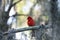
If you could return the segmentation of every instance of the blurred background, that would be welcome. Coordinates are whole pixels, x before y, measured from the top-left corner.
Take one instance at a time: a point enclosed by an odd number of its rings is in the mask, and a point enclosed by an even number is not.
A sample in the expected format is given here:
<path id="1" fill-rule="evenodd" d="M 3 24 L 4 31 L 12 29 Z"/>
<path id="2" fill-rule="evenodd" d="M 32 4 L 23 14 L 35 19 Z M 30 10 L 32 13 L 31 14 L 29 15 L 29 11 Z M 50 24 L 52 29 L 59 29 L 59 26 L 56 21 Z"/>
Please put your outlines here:
<path id="1" fill-rule="evenodd" d="M 4 36 L 4 38 L 2 40 L 4 39 L 9 40 L 60 40 L 60 30 L 59 32 L 60 28 L 60 0 L 0 0 L 0 31 L 3 32 L 9 31 L 11 29 L 17 29 L 22 28 L 29 27 L 27 23 L 28 19 L 27 21 L 28 16 L 31 16 L 35 22 L 35 26 L 44 25 L 44 27 L 51 27 L 47 29 L 42 28 L 37 30 L 36 29 L 34 35 L 36 36 L 33 37 L 31 36 L 32 32 L 31 34 L 31 30 L 27 31 L 25 31 L 13 34 L 10 38 L 10 39 L 7 37 L 9 36 Z"/>

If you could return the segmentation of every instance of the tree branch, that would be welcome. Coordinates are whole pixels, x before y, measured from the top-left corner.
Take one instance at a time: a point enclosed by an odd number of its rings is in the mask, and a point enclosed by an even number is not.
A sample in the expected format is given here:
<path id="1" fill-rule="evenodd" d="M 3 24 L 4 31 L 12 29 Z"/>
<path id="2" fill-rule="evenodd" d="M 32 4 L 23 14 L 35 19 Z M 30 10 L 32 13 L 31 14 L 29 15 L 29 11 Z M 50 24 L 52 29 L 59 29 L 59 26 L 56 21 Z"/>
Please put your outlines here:
<path id="1" fill-rule="evenodd" d="M 20 0 L 16 2 L 15 3 L 10 5 L 8 10 L 7 13 L 9 13 L 12 6 L 14 6 L 21 1 L 23 0 Z"/>
<path id="2" fill-rule="evenodd" d="M 46 27 L 41 25 L 39 26 L 28 27 L 17 29 L 13 29 L 9 31 L 3 33 L 3 35 L 7 35 L 13 33 L 14 33 L 25 31 L 32 30 L 37 30 L 41 28 L 44 29 L 48 29 L 52 27 Z"/>

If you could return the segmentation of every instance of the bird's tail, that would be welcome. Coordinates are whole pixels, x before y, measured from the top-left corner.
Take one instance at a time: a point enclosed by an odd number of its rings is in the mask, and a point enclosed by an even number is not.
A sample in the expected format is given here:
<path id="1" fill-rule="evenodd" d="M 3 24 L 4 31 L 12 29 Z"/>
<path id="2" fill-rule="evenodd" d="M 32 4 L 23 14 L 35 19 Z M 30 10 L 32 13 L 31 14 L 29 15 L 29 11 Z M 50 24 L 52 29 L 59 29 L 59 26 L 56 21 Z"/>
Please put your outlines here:
<path id="1" fill-rule="evenodd" d="M 35 30 L 32 30 L 32 37 L 36 36 L 35 35 Z"/>

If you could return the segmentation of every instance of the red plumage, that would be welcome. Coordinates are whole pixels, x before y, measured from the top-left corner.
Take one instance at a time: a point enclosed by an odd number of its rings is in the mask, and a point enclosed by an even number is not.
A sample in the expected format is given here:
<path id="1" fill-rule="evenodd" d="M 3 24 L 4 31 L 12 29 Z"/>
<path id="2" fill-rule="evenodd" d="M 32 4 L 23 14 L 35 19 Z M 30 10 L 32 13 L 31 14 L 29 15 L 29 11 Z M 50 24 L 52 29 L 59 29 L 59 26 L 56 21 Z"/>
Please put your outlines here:
<path id="1" fill-rule="evenodd" d="M 27 22 L 28 26 L 35 26 L 35 23 L 32 17 L 28 16 L 27 20 L 29 20 Z"/>

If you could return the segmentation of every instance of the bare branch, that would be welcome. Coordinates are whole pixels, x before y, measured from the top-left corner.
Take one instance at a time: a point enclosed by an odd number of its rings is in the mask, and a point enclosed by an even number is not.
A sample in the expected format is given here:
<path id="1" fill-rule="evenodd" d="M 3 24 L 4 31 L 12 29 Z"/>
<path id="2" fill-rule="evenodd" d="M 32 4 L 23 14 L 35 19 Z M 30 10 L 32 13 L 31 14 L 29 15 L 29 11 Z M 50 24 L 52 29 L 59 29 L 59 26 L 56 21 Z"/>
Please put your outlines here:
<path id="1" fill-rule="evenodd" d="M 21 1 L 23 0 L 20 0 L 16 2 L 15 3 L 10 5 L 8 10 L 7 13 L 9 13 L 12 6 L 14 6 Z"/>
<path id="2" fill-rule="evenodd" d="M 13 33 L 21 32 L 24 31 L 33 30 L 37 30 L 41 28 L 44 29 L 48 29 L 52 27 L 49 27 L 45 26 L 47 27 L 40 25 L 38 26 L 28 27 L 17 29 L 13 29 L 4 33 L 3 34 L 3 35 L 7 35 Z"/>

